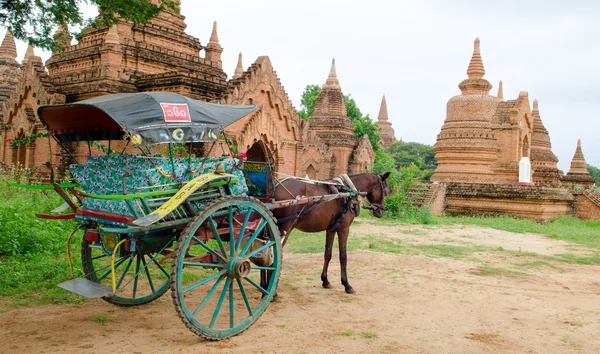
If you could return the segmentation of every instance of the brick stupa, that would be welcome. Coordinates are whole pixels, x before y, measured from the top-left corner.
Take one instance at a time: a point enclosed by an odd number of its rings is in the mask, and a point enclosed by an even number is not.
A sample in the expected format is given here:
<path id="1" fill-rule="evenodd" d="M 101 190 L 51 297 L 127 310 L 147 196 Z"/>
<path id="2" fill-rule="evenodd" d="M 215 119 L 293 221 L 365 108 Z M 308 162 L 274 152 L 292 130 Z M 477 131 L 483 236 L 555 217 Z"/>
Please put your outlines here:
<path id="1" fill-rule="evenodd" d="M 15 40 L 10 29 L 6 33 L 3 41 L 0 47 L 0 76 L 3 80 L 0 80 L 0 107 L 5 100 L 11 95 L 18 83 L 18 71 L 20 64 L 16 61 L 17 54 Z M 2 113 L 0 109 L 0 122 L 2 119 Z"/>
<path id="2" fill-rule="evenodd" d="M 595 181 L 589 173 L 587 169 L 587 164 L 584 157 L 581 146 L 581 141 L 582 140 L 578 139 L 577 146 L 575 153 L 570 165 L 570 170 L 562 180 L 564 183 L 572 185 L 580 185 L 584 187 L 590 187 L 594 185 Z"/>
<path id="3" fill-rule="evenodd" d="M 480 52 L 480 42 L 477 37 L 474 42 L 474 50 L 467 71 L 468 78 L 458 85 L 462 95 L 454 96 L 448 101 L 445 121 L 438 136 L 434 148 L 438 165 L 431 180 L 441 182 L 479 182 L 496 183 L 491 167 L 497 158 L 500 146 L 495 139 L 491 129 L 491 120 L 501 99 L 488 94 L 493 86 L 484 78 L 485 72 Z"/>
<path id="4" fill-rule="evenodd" d="M 381 138 L 382 147 L 386 147 L 393 143 L 397 141 L 395 137 L 395 133 L 391 123 L 388 121 L 389 119 L 388 115 L 386 99 L 385 95 L 383 95 L 379 112 L 377 124 L 381 129 L 378 134 Z"/>
<path id="5" fill-rule="evenodd" d="M 336 176 L 342 173 L 347 173 L 347 168 L 352 154 L 355 148 L 358 144 L 358 140 L 354 135 L 354 128 L 350 119 L 348 116 L 344 97 L 337 76 L 335 64 L 335 59 L 333 59 L 329 75 L 315 103 L 314 113 L 310 118 L 309 122 L 311 131 L 315 133 L 320 139 L 326 143 L 331 151 L 333 156 L 331 176 Z"/>
<path id="6" fill-rule="evenodd" d="M 236 68 L 234 74 L 232 78 L 234 80 L 241 78 L 244 72 L 243 68 L 242 59 L 242 54 L 240 51 L 238 58 L 238 60 Z"/>
<path id="7" fill-rule="evenodd" d="M 531 142 L 531 166 L 533 170 L 533 182 L 537 184 L 548 185 L 555 185 L 559 183 L 563 173 L 557 168 L 558 159 L 551 150 L 551 142 L 548 132 L 541 119 L 537 100 L 534 100 L 532 112 L 533 122 L 533 130 Z"/>
<path id="8" fill-rule="evenodd" d="M 65 42 L 64 52 L 53 53 L 46 65 L 54 85 L 59 91 L 67 96 L 67 101 L 72 102 L 110 93 L 148 91 L 167 91 L 180 93 L 196 99 L 215 101 L 225 92 L 227 84 L 227 76 L 222 69 L 221 54 L 223 50 L 219 43 L 216 21 L 214 24 L 208 44 L 204 47 L 198 39 L 186 33 L 185 17 L 176 11 L 166 10 L 144 25 L 121 21 L 109 28 L 87 28 L 84 34 L 79 36 L 77 45 L 70 45 L 70 38 L 66 36 L 61 37 Z M 179 0 L 174 2 L 179 7 Z M 202 58 L 201 51 L 205 54 Z"/>

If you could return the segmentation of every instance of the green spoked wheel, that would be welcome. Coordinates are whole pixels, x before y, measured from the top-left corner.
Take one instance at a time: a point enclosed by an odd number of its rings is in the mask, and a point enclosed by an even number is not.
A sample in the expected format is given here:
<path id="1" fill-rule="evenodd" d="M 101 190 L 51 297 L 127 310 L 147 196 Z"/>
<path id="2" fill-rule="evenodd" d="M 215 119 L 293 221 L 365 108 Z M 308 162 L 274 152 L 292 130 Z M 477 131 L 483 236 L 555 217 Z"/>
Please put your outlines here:
<path id="1" fill-rule="evenodd" d="M 172 297 L 177 311 L 185 325 L 194 333 L 210 340 L 221 340 L 240 333 L 246 329 L 263 314 L 275 293 L 281 269 L 281 245 L 278 228 L 270 211 L 258 199 L 242 196 L 231 196 L 221 198 L 206 206 L 202 211 L 180 236 L 171 274 Z"/>
<path id="2" fill-rule="evenodd" d="M 146 304 L 162 296 L 169 289 L 171 264 L 167 259 L 162 259 L 171 252 L 172 257 L 174 251 L 167 246 L 172 246 L 175 235 L 159 237 L 157 246 L 157 238 L 153 239 L 154 243 L 151 248 L 148 243 L 139 242 L 140 245 L 145 245 L 145 249 L 140 246 L 136 251 L 128 252 L 125 244 L 119 246 L 115 256 L 115 276 L 117 292 L 111 296 L 102 298 L 107 302 L 121 306 L 134 306 Z M 111 261 L 112 252 L 99 242 L 88 241 L 84 238 L 81 250 L 82 254 L 83 268 L 86 278 L 95 282 L 112 288 Z"/>

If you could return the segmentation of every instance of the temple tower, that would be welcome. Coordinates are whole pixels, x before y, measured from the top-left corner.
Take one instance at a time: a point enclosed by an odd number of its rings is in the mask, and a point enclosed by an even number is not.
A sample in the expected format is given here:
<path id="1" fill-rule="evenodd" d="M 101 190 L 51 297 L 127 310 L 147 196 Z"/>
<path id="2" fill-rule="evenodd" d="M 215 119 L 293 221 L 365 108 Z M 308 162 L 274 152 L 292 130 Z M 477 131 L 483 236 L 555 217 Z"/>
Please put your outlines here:
<path id="1" fill-rule="evenodd" d="M 234 74 L 232 78 L 234 80 L 242 77 L 243 73 L 244 73 L 242 61 L 242 54 L 240 51 L 238 58 L 238 60 L 236 68 Z"/>
<path id="2" fill-rule="evenodd" d="M 503 84 L 501 80 L 499 82 L 498 89 L 497 98 L 501 100 L 504 100 L 503 91 Z"/>
<path id="3" fill-rule="evenodd" d="M 185 33 L 185 17 L 176 11 L 166 10 L 144 25 L 121 21 L 109 28 L 87 28 L 84 34 L 79 36 L 77 45 L 71 45 L 69 36 L 64 36 L 64 51 L 54 53 L 46 63 L 52 82 L 59 92 L 66 95 L 69 103 L 109 93 L 147 91 L 168 91 L 183 94 L 196 99 L 215 101 L 225 92 L 227 76 L 222 69 L 221 54 L 223 50 L 219 44 L 215 24 L 208 45 L 204 48 L 198 39 Z M 202 49 L 206 50 L 206 57 L 202 58 L 199 53 Z M 58 34 L 67 30 L 59 28 Z M 179 0 L 174 3 L 179 6 Z"/>
<path id="4" fill-rule="evenodd" d="M 212 63 L 216 63 L 217 67 L 220 69 L 222 68 L 221 53 L 223 52 L 223 48 L 220 46 L 218 37 L 217 32 L 217 23 L 218 22 L 214 21 L 211 36 L 208 44 L 205 49 L 206 53 L 206 59 L 212 62 Z"/>
<path id="5" fill-rule="evenodd" d="M 537 99 L 533 101 L 532 117 L 533 115 L 533 132 L 531 140 L 531 161 L 533 172 L 533 182 L 537 184 L 546 185 L 546 184 L 555 185 L 559 183 L 563 173 L 557 168 L 558 159 L 551 150 L 551 142 L 548 132 L 541 119 Z"/>
<path id="6" fill-rule="evenodd" d="M 381 146 L 386 147 L 395 142 L 396 142 L 395 133 L 391 123 L 387 120 L 389 119 L 388 115 L 386 99 L 385 95 L 383 95 L 379 112 L 377 124 L 381 129 L 378 134 L 381 138 Z"/>
<path id="7" fill-rule="evenodd" d="M 495 162 L 500 146 L 494 137 L 491 127 L 491 120 L 500 101 L 497 97 L 488 95 L 492 85 L 484 78 L 485 72 L 480 52 L 480 42 L 477 37 L 474 42 L 474 49 L 467 71 L 468 78 L 459 84 L 461 95 L 452 97 L 448 102 L 445 122 L 434 146 L 438 163 L 436 170 L 431 181 L 450 182 L 496 183 L 491 166 Z"/>
<path id="8" fill-rule="evenodd" d="M 594 185 L 595 181 L 589 173 L 587 169 L 587 164 L 583 155 L 581 145 L 581 141 L 582 140 L 578 139 L 577 146 L 575 153 L 570 165 L 570 170 L 562 180 L 565 183 L 571 185 L 580 185 L 586 187 L 590 187 Z"/>
<path id="9" fill-rule="evenodd" d="M 0 108 L 2 104 L 12 93 L 17 85 L 18 81 L 19 64 L 16 59 L 17 55 L 15 40 L 10 29 L 7 31 L 0 47 Z M 2 121 L 2 110 L 0 109 L 0 121 Z"/>
<path id="10" fill-rule="evenodd" d="M 358 140 L 354 135 L 354 128 L 350 119 L 347 114 L 345 100 L 337 77 L 335 65 L 335 59 L 333 59 L 330 72 L 320 94 L 316 100 L 314 114 L 309 118 L 310 130 L 316 133 L 319 138 L 328 145 L 333 155 L 331 163 L 329 177 L 333 177 L 343 173 L 349 173 L 348 169 L 350 158 L 354 149 L 358 144 Z"/>

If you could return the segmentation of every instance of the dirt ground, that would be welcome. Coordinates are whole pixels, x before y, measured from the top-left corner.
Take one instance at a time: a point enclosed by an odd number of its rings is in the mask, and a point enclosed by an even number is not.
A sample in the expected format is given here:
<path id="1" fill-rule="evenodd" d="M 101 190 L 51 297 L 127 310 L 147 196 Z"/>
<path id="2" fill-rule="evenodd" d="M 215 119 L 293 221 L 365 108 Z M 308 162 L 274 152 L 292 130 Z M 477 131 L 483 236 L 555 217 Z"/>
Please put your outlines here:
<path id="1" fill-rule="evenodd" d="M 323 254 L 285 254 L 283 271 L 279 289 L 280 301 L 271 304 L 264 315 L 243 334 L 221 342 L 208 342 L 189 332 L 178 318 L 168 295 L 151 304 L 136 308 L 117 308 L 100 300 L 72 305 L 53 305 L 13 309 L 0 314 L 0 353 L 11 353 L 320 353 L 585 353 L 600 352 L 600 266 L 570 264 L 548 260 L 543 257 L 561 253 L 586 253 L 585 249 L 538 235 L 513 233 L 471 226 L 384 226 L 364 222 L 352 228 L 354 233 L 374 234 L 412 245 L 477 245 L 506 250 L 477 252 L 466 257 L 439 257 L 425 253 L 413 255 L 356 251 L 349 252 L 349 279 L 357 293 L 352 295 L 345 294 L 339 280 L 339 266 L 336 253 L 330 267 L 330 279 L 336 286 L 332 289 L 321 288 L 319 278 Z M 94 319 L 102 316 L 107 320 L 100 323 Z M 510 250 L 535 253 L 526 255 Z"/>

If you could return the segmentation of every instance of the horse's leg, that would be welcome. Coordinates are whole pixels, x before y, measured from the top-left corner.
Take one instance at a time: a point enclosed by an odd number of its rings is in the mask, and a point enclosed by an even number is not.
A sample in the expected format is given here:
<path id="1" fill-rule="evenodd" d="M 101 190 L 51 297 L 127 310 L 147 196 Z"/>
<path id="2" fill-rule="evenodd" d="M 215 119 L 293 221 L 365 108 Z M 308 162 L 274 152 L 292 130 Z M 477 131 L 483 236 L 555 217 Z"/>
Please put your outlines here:
<path id="1" fill-rule="evenodd" d="M 266 270 L 260 270 L 260 285 L 263 289 L 267 289 L 268 287 L 268 275 Z M 262 297 L 266 296 L 263 293 Z"/>
<path id="2" fill-rule="evenodd" d="M 332 257 L 332 253 L 333 243 L 335 235 L 335 231 L 326 231 L 326 242 L 324 256 L 324 263 L 322 273 L 321 275 L 322 285 L 325 288 L 331 288 L 331 285 L 327 277 L 327 272 L 330 261 Z"/>
<path id="3" fill-rule="evenodd" d="M 339 252 L 341 271 L 341 281 L 345 288 L 346 293 L 351 294 L 356 292 L 349 283 L 347 277 L 347 243 L 349 232 L 349 226 L 342 227 L 341 224 L 337 231 L 338 237 L 339 248 Z"/>

